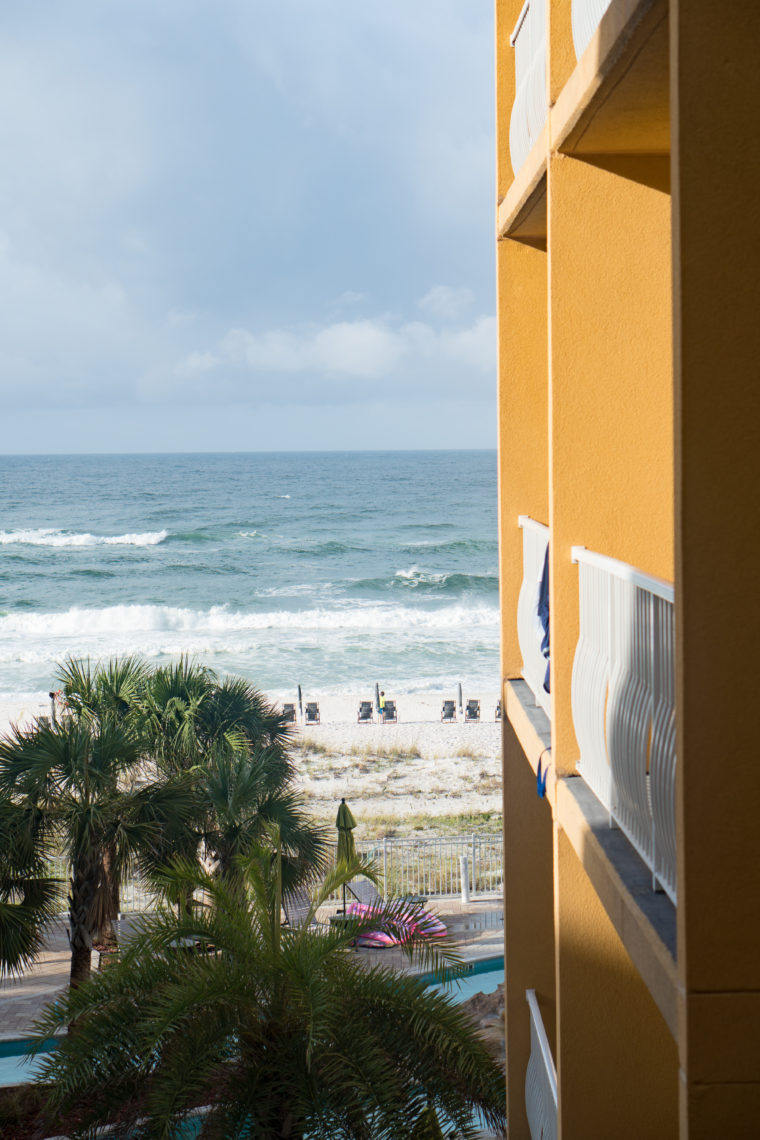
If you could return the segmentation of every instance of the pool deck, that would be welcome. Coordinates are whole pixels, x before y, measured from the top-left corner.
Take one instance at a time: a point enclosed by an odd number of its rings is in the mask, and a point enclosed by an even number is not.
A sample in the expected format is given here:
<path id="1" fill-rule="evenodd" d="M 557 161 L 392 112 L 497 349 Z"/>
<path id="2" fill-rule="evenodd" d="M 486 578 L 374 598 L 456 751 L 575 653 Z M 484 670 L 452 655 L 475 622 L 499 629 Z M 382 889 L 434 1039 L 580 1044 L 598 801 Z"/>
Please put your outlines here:
<path id="1" fill-rule="evenodd" d="M 46 1004 L 65 988 L 69 978 L 70 956 L 65 924 L 62 919 L 52 926 L 42 952 L 34 965 L 20 977 L 0 981 L 0 1040 L 27 1036 L 34 1022 Z M 444 922 L 465 961 L 472 962 L 503 955 L 503 900 L 493 896 L 473 896 L 469 903 L 463 903 L 457 898 L 436 898 L 430 900 L 429 906 Z M 401 950 L 393 948 L 384 950 L 361 949 L 356 952 L 371 963 L 391 964 L 402 970 L 409 970 L 409 962 Z M 129 930 L 131 916 L 126 915 L 121 925 L 126 934 Z M 335 908 L 329 908 L 322 917 L 327 918 Z"/>

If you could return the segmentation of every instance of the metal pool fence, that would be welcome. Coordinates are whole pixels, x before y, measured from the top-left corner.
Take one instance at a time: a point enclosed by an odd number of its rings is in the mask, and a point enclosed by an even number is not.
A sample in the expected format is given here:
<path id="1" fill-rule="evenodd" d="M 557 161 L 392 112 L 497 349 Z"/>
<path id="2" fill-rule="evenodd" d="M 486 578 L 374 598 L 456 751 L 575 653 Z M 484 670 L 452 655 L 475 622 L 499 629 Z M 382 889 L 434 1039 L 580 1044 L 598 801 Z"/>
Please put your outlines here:
<path id="1" fill-rule="evenodd" d="M 373 860 L 382 879 L 385 895 L 420 894 L 430 896 L 460 895 L 462 891 L 461 858 L 466 857 L 468 864 L 468 887 L 472 894 L 501 895 L 503 888 L 503 843 L 501 834 L 473 834 L 459 836 L 426 838 L 389 838 L 373 841 L 357 841 L 357 853 Z"/>
<path id="2" fill-rule="evenodd" d="M 388 838 L 370 841 L 356 841 L 357 853 L 373 860 L 386 895 L 422 894 L 429 897 L 458 895 L 462 894 L 461 857 L 467 858 L 469 892 L 474 894 L 499 896 L 503 889 L 503 843 L 501 834 L 473 834 L 447 837 L 421 838 Z M 149 911 L 155 907 L 155 896 L 143 886 L 138 879 L 128 876 L 121 884 L 121 909 L 123 913 Z M 65 856 L 48 859 L 50 874 L 65 882 L 58 906 L 62 914 L 67 908 L 66 898 L 70 869 Z"/>
<path id="3" fill-rule="evenodd" d="M 120 890 L 121 908 L 122 913 L 145 912 L 155 909 L 156 903 L 155 895 L 145 887 L 143 883 L 135 877 L 129 875 L 121 884 Z M 68 907 L 67 898 L 70 875 L 70 865 L 65 856 L 54 856 L 47 859 L 48 872 L 51 876 L 63 881 L 63 888 L 58 898 L 57 911 L 62 914 L 66 912 Z"/>

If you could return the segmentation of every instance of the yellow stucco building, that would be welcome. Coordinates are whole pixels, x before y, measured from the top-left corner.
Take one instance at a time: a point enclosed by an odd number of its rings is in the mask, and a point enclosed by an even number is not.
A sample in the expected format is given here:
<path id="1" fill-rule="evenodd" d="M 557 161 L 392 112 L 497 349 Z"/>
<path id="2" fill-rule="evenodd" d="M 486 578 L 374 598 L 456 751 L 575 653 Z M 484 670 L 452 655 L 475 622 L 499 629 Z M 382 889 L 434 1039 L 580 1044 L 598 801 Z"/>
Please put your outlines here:
<path id="1" fill-rule="evenodd" d="M 760 169 L 760 2 L 742 0 L 497 0 L 499 451 L 504 770 L 506 1007 L 509 1140 L 760 1137 L 760 760 L 753 718 L 760 699 Z M 548 576 L 549 648 L 539 601 Z"/>

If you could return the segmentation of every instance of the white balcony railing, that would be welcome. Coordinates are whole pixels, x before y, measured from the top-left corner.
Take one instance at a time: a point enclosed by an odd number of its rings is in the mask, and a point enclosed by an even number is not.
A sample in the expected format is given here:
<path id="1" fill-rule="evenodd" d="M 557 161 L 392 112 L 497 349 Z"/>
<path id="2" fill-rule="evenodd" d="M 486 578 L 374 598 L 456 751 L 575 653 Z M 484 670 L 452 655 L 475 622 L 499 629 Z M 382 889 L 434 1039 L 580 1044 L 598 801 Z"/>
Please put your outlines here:
<path id="1" fill-rule="evenodd" d="M 525 1080 L 525 1095 L 526 1111 L 532 1140 L 557 1140 L 557 1085 L 556 1070 L 534 990 L 526 990 L 531 1022 L 531 1050 Z"/>
<path id="2" fill-rule="evenodd" d="M 613 0 L 573 0 L 571 14 L 572 32 L 576 58 L 579 59 L 591 40 L 603 16 Z"/>
<path id="3" fill-rule="evenodd" d="M 545 0 L 526 0 L 509 42 L 515 51 L 515 99 L 511 114 L 509 139 L 511 163 L 515 174 L 519 171 L 542 130 L 547 118 L 545 7 Z"/>
<path id="4" fill-rule="evenodd" d="M 653 872 L 653 889 L 660 887 L 676 902 L 675 781 L 675 635 L 673 586 L 616 560 L 574 546 L 572 559 L 579 564 L 580 634 L 573 667 L 572 688 L 573 719 L 580 750 L 580 773 Z"/>
<path id="5" fill-rule="evenodd" d="M 538 601 L 540 584 L 549 538 L 548 527 L 526 516 L 520 516 L 517 523 L 523 529 L 523 577 L 518 602 L 518 639 L 523 660 L 522 675 L 532 691 L 538 705 L 550 716 L 551 712 L 551 698 L 544 688 L 547 661 L 541 648 L 544 632 L 538 615 Z"/>

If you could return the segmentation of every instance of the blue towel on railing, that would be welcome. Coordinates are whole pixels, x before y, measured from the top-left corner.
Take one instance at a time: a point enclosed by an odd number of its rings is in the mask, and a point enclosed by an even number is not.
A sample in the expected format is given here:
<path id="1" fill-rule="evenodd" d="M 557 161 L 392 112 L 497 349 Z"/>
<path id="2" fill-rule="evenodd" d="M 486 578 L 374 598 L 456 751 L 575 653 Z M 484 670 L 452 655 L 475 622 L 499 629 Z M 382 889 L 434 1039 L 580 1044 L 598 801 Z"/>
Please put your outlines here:
<path id="1" fill-rule="evenodd" d="M 538 616 L 544 632 L 540 648 L 547 661 L 546 671 L 544 681 L 544 688 L 546 692 L 550 692 L 550 621 L 549 598 L 549 546 L 547 546 L 539 587 L 538 604 Z"/>

